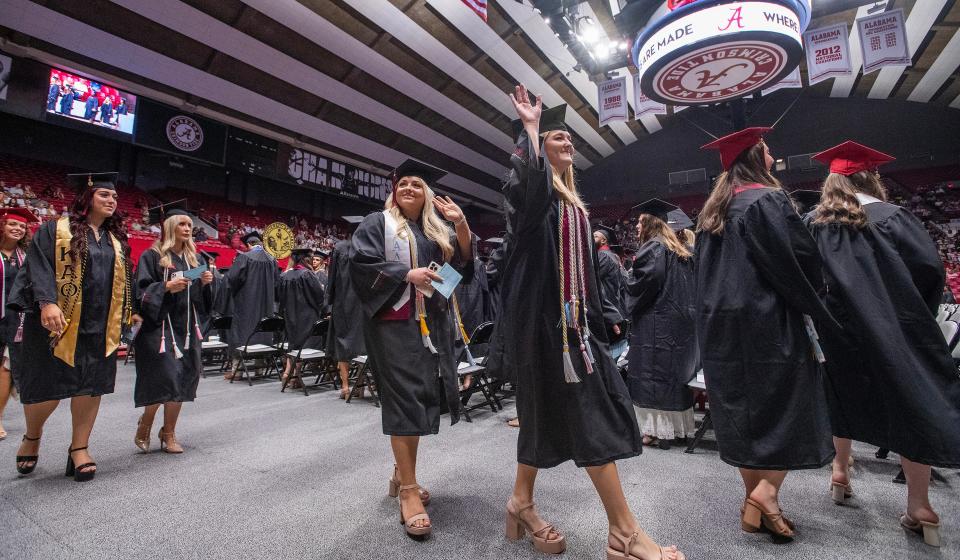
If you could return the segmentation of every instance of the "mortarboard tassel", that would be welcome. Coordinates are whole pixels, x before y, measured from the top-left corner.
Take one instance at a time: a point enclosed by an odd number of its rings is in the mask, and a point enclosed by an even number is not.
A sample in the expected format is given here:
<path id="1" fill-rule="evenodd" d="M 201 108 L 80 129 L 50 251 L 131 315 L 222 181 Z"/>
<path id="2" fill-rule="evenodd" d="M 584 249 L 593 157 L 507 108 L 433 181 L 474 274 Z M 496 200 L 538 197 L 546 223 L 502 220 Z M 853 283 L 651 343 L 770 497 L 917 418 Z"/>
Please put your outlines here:
<path id="1" fill-rule="evenodd" d="M 466 355 L 468 362 L 471 366 L 476 366 L 476 362 L 474 357 L 473 357 L 469 347 L 468 345 L 465 345 L 465 349 Z"/>
<path id="2" fill-rule="evenodd" d="M 580 380 L 575 371 L 570 355 L 568 346 L 564 346 L 563 350 L 564 374 L 564 378 L 567 383 L 579 383 Z"/>
<path id="3" fill-rule="evenodd" d="M 162 332 L 160 345 L 159 348 L 158 353 L 162 354 L 166 352 L 165 343 L 165 329 L 162 328 L 161 331 Z"/>

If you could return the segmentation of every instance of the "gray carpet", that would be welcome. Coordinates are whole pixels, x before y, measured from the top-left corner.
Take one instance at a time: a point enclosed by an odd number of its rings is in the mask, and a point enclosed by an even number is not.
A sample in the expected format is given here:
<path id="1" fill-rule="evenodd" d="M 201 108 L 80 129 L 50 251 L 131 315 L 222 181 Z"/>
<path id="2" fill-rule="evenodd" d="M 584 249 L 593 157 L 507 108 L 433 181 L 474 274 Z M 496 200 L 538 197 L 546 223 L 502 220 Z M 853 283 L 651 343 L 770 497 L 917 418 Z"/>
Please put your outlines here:
<path id="1" fill-rule="evenodd" d="M 516 431 L 503 423 L 512 416 L 512 404 L 499 414 L 479 410 L 473 423 L 441 426 L 441 435 L 424 439 L 420 448 L 420 480 L 435 496 L 429 509 L 435 536 L 425 544 L 406 538 L 399 523 L 396 502 L 385 496 L 392 462 L 387 438 L 380 431 L 379 410 L 365 400 L 346 405 L 332 392 L 280 394 L 278 383 L 229 384 L 215 376 L 201 381 L 198 401 L 185 406 L 177 433 L 187 452 L 179 457 L 155 451 L 143 455 L 132 444 L 138 413 L 132 402 L 133 367 L 121 367 L 115 395 L 105 397 L 90 448 L 101 469 L 93 482 L 78 484 L 63 476 L 70 419 L 64 402 L 46 425 L 37 472 L 18 479 L 13 460 L 24 425 L 19 404 L 10 403 L 4 423 L 11 436 L 0 444 L 0 558 L 251 558 L 462 559 L 543 558 L 528 541 L 509 542 L 504 539 L 504 506 L 513 481 Z M 919 538 L 900 529 L 896 520 L 905 502 L 905 486 L 889 483 L 898 470 L 896 459 L 876 460 L 871 447 L 856 446 L 855 497 L 850 506 L 837 507 L 828 499 L 829 470 L 795 472 L 788 477 L 781 503 L 800 531 L 793 544 L 774 544 L 768 536 L 742 533 L 737 515 L 743 492 L 736 470 L 720 461 L 710 440 L 694 455 L 655 449 L 619 464 L 628 499 L 645 529 L 662 543 L 678 543 L 689 559 L 901 559 L 960 558 L 958 472 L 943 471 L 946 481 L 933 484 L 932 499 L 941 516 L 946 544 L 939 550 L 925 546 Z M 537 497 L 542 514 L 567 534 L 569 559 L 604 558 L 606 526 L 602 508 L 585 473 L 567 464 L 540 474 Z"/>

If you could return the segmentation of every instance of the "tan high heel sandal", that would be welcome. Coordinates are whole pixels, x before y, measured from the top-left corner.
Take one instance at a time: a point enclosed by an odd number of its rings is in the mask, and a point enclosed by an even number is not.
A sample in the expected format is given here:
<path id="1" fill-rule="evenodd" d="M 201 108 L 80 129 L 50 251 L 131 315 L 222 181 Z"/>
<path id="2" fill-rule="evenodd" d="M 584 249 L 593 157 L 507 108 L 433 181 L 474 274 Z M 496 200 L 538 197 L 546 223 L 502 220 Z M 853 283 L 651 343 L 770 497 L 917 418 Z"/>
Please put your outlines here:
<path id="1" fill-rule="evenodd" d="M 512 497 L 508 502 L 506 510 L 506 538 L 516 541 L 524 537 L 525 533 L 529 533 L 536 549 L 541 552 L 552 554 L 558 554 L 564 552 L 566 548 L 565 537 L 551 524 L 546 523 L 535 529 L 520 517 L 521 512 L 535 507 L 533 502 L 520 506 L 515 506 Z M 551 531 L 559 535 L 558 539 L 548 540 Z"/>
<path id="2" fill-rule="evenodd" d="M 419 520 L 430 521 L 429 515 L 425 513 L 416 514 L 407 519 L 404 519 L 402 509 L 402 502 L 399 493 L 406 490 L 418 490 L 421 488 L 416 483 L 409 485 L 402 485 L 398 487 L 398 504 L 400 511 L 400 522 L 404 527 L 408 535 L 418 537 L 429 537 L 432 531 L 432 524 L 421 528 L 413 524 Z"/>
<path id="3" fill-rule="evenodd" d="M 143 424 L 143 415 L 139 419 L 134 441 L 135 445 L 144 452 L 149 452 L 151 443 L 150 438 L 150 432 L 152 428 L 152 424 Z"/>
<path id="4" fill-rule="evenodd" d="M 935 547 L 941 547 L 940 528 L 941 524 L 915 520 L 908 516 L 905 512 L 900 518 L 900 524 L 906 529 L 918 534 L 922 535 L 925 544 Z"/>
<path id="5" fill-rule="evenodd" d="M 741 524 L 743 531 L 751 533 L 758 532 L 762 527 L 771 533 L 776 537 L 786 539 L 792 539 L 794 536 L 794 527 L 792 523 L 783 516 L 782 510 L 775 513 L 764 511 L 761 505 L 757 502 L 747 497 L 742 510 Z"/>
<path id="6" fill-rule="evenodd" d="M 389 481 L 388 496 L 393 497 L 398 497 L 401 486 L 400 484 L 397 466 L 395 464 L 393 473 Z M 421 500 L 424 506 L 430 505 L 430 493 L 424 488 L 420 487 L 419 492 Z"/>
<path id="7" fill-rule="evenodd" d="M 849 484 L 844 484 L 836 482 L 831 482 L 831 496 L 835 504 L 842 505 L 846 499 L 850 499 L 853 495 L 852 486 Z"/>
<path id="8" fill-rule="evenodd" d="M 174 432 L 166 432 L 162 426 L 157 436 L 160 440 L 160 450 L 172 454 L 179 454 L 184 452 L 183 447 L 178 442 Z"/>
<path id="9" fill-rule="evenodd" d="M 640 557 L 635 555 L 631 552 L 633 542 L 639 539 L 639 532 L 634 532 L 629 538 L 609 531 L 608 537 L 607 560 L 619 560 L 623 559 L 638 560 L 644 560 Z M 686 560 L 685 555 L 677 549 L 675 545 L 668 547 L 659 547 L 660 553 L 660 560 L 667 560 L 665 553 L 671 552 L 675 554 L 675 560 Z M 621 550 L 615 550 L 610 542 L 610 537 L 616 538 L 621 546 Z"/>

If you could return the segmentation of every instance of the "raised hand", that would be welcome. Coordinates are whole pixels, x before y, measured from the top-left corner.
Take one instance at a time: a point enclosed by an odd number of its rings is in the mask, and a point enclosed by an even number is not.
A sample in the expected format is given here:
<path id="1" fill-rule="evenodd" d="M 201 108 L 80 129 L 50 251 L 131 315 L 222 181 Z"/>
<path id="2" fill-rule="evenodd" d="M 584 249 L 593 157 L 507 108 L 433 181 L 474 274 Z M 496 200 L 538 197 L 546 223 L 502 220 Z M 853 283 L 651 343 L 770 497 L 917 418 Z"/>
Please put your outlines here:
<path id="1" fill-rule="evenodd" d="M 464 219 L 464 215 L 462 209 L 449 197 L 436 196 L 433 200 L 433 203 L 436 209 L 445 220 L 458 224 Z"/>
<path id="2" fill-rule="evenodd" d="M 538 126 L 542 110 L 542 96 L 536 96 L 536 105 L 532 105 L 529 100 L 529 96 L 526 87 L 522 84 L 515 86 L 515 92 L 510 94 L 510 98 L 521 121 L 525 125 L 530 124 L 534 124 Z"/>

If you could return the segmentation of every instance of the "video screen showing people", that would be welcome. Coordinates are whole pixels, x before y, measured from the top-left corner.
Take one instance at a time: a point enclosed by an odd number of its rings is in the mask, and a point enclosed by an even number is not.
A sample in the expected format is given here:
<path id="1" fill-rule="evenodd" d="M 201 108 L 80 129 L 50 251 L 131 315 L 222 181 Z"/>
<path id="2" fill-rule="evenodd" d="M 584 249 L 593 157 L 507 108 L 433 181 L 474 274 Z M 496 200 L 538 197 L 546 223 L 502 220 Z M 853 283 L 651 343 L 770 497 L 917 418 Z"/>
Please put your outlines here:
<path id="1" fill-rule="evenodd" d="M 90 124 L 115 130 L 132 135 L 135 117 L 136 96 L 122 91 L 94 80 L 69 73 L 52 67 L 50 74 L 46 110 L 50 113 L 86 122 Z"/>

